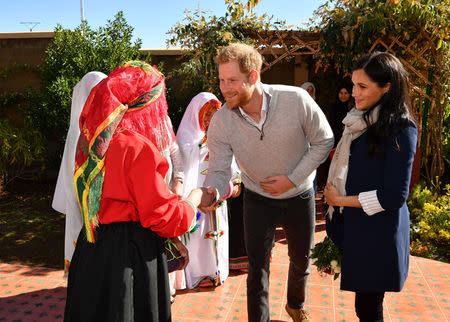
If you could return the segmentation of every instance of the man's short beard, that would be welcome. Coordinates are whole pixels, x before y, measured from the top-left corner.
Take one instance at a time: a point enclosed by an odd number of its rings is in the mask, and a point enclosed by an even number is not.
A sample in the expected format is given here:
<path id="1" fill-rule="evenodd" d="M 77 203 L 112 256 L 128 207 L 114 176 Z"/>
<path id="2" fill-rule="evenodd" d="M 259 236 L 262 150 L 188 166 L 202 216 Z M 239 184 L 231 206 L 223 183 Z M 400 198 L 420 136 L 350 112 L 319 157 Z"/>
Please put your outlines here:
<path id="1" fill-rule="evenodd" d="M 238 100 L 236 104 L 237 105 L 232 106 L 228 105 L 232 108 L 242 107 L 247 105 L 250 101 L 252 96 L 249 92 L 246 92 L 238 94 Z"/>

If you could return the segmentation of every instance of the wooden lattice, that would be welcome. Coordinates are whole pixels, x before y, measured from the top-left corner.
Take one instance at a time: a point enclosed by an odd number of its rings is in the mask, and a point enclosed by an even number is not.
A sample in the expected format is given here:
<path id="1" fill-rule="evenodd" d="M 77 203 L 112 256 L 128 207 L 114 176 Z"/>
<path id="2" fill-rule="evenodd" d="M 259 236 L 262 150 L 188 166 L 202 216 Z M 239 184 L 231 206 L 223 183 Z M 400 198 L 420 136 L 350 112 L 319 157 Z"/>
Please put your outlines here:
<path id="1" fill-rule="evenodd" d="M 268 55 L 272 55 L 274 59 L 270 61 L 264 61 L 263 64 L 262 73 L 289 56 L 302 55 L 313 55 L 317 53 L 319 46 L 319 34 L 311 32 L 307 32 L 292 30 L 272 30 L 268 31 L 259 32 L 253 36 L 256 42 L 255 47 L 263 54 Z"/>
<path id="2" fill-rule="evenodd" d="M 390 52 L 398 57 L 409 72 L 411 80 L 411 85 L 412 91 L 411 95 L 413 100 L 415 116 L 418 121 L 419 129 L 419 137 L 421 136 L 422 130 L 423 110 L 422 106 L 425 99 L 432 101 L 432 99 L 426 92 L 425 88 L 432 85 L 429 79 L 429 73 L 432 68 L 431 64 L 424 58 L 425 51 L 423 49 L 419 52 L 414 51 L 414 46 L 417 42 L 418 38 L 414 38 L 407 46 L 400 40 L 400 36 L 395 37 L 391 36 L 385 40 L 380 38 L 375 41 L 371 47 L 370 52 L 376 49 L 380 51 L 380 46 L 384 47 L 384 51 Z M 403 55 L 398 55 L 399 49 Z M 426 46 L 425 50 L 430 47 Z M 421 143 L 419 140 L 419 146 Z"/>
<path id="3" fill-rule="evenodd" d="M 426 177 L 431 180 L 443 173 L 442 149 L 443 111 L 448 98 L 444 92 L 440 61 L 444 60 L 435 47 L 436 39 L 432 38 L 425 32 L 421 32 L 412 39 L 405 39 L 401 36 L 391 36 L 377 39 L 370 50 L 383 50 L 391 53 L 400 59 L 409 73 L 413 108 L 418 127 L 419 146 L 422 150 L 423 161 L 427 172 Z M 252 38 L 256 41 L 255 47 L 263 54 L 273 56 L 273 60 L 263 62 L 262 72 L 266 71 L 287 57 L 298 55 L 312 55 L 317 54 L 319 50 L 320 38 L 318 33 L 290 30 L 273 30 L 256 33 Z M 426 166 L 427 162 L 431 162 L 430 166 Z"/>
<path id="4" fill-rule="evenodd" d="M 370 51 L 377 50 L 383 50 L 393 54 L 400 59 L 407 70 L 409 74 L 411 86 L 411 96 L 413 105 L 413 109 L 417 122 L 419 133 L 419 139 L 418 144 L 422 149 L 422 154 L 425 158 L 422 159 L 425 164 L 426 175 L 429 179 L 433 180 L 444 171 L 442 159 L 442 145 L 441 138 L 443 127 L 443 113 L 445 97 L 443 85 L 442 73 L 440 63 L 443 59 L 442 55 L 436 50 L 435 45 L 436 41 L 423 31 L 410 40 L 404 39 L 399 36 L 390 36 L 384 39 L 377 39 L 372 46 Z"/>

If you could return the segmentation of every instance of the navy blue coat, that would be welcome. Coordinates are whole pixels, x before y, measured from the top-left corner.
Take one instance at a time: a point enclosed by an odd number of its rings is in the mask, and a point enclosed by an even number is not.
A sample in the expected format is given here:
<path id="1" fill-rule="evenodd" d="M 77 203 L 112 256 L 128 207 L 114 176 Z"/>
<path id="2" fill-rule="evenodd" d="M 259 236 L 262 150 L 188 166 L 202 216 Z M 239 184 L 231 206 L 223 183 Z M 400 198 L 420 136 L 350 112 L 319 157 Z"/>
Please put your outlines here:
<path id="1" fill-rule="evenodd" d="M 369 157 L 367 147 L 367 132 L 352 142 L 346 189 L 347 196 L 357 195 L 361 192 L 376 190 L 379 202 L 385 211 L 369 216 L 360 208 L 345 207 L 343 212 L 344 216 L 343 257 L 341 283 L 341 290 L 365 292 L 401 291 L 407 276 L 409 264 L 410 228 L 409 212 L 406 203 L 408 197 L 412 166 L 417 144 L 417 127 L 410 121 L 410 125 L 399 133 L 390 136 L 383 145 L 381 157 Z"/>

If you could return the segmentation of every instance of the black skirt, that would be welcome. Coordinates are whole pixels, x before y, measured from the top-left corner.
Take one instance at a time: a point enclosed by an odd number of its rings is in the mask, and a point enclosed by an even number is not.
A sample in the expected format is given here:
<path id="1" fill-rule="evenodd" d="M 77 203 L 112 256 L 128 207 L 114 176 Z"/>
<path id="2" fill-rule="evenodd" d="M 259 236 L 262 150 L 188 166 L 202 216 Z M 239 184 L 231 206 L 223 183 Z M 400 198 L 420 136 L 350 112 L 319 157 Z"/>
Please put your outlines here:
<path id="1" fill-rule="evenodd" d="M 171 316 L 167 264 L 163 246 L 163 239 L 149 229 L 145 229 L 138 222 L 122 222 L 105 225 L 100 225 L 97 229 L 97 240 L 95 244 L 88 243 L 85 238 L 85 231 L 81 230 L 69 270 L 67 296 L 64 321 L 71 321 L 171 321 Z"/>

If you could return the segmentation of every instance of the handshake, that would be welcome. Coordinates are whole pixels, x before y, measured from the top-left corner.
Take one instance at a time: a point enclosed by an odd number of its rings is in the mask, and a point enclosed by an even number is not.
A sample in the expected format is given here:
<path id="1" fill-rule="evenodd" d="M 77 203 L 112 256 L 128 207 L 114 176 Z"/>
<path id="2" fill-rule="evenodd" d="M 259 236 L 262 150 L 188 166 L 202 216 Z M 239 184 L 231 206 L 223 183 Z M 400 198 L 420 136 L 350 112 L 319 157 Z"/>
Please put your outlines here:
<path id="1" fill-rule="evenodd" d="M 216 188 L 212 187 L 201 187 L 192 190 L 186 199 L 188 201 L 198 208 L 204 213 L 206 213 L 212 210 L 212 208 L 217 200 L 217 192 Z"/>

